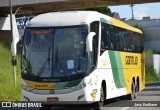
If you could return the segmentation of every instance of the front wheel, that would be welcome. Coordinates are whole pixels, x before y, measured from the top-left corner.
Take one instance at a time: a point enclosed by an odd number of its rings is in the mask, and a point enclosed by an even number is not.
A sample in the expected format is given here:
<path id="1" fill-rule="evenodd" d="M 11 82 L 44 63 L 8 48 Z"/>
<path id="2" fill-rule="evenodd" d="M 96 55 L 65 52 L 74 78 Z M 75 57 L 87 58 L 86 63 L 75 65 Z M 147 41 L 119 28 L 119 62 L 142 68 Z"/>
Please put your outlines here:
<path id="1" fill-rule="evenodd" d="M 103 107 L 104 105 L 105 99 L 106 101 L 106 96 L 104 91 L 105 91 L 103 86 L 101 86 L 100 93 L 100 99 L 98 103 L 99 108 L 100 107 Z"/>

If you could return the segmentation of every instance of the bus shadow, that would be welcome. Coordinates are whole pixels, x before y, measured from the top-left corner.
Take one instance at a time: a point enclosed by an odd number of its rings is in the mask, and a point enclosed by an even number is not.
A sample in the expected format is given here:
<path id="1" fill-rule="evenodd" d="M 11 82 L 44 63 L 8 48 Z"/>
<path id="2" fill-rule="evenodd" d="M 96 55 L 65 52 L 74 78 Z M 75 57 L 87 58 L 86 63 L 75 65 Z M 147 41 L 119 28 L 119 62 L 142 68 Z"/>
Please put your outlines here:
<path id="1" fill-rule="evenodd" d="M 74 104 L 70 105 L 53 105 L 47 106 L 49 105 L 45 106 L 44 106 L 40 109 L 43 110 L 101 110 L 102 107 L 101 106 L 99 107 L 98 108 L 97 104 L 83 104 L 77 105 Z M 106 100 L 103 107 L 123 107 L 121 106 L 125 107 L 127 106 L 126 101 L 127 100 L 125 96 L 120 96 L 122 97 L 119 97 L 111 99 Z M 119 103 L 120 102 L 122 103 Z"/>
<path id="2" fill-rule="evenodd" d="M 122 96 L 120 97 L 109 99 L 105 101 L 105 105 L 103 106 L 108 107 L 117 107 L 126 106 L 126 99 L 127 101 L 126 96 Z M 120 102 L 122 103 L 119 103 Z"/>
<path id="3" fill-rule="evenodd" d="M 86 105 L 82 104 L 83 105 L 60 105 L 54 106 L 56 105 L 45 106 L 40 109 L 42 110 L 100 110 L 100 108 L 93 105 L 94 106 L 90 105 Z"/>

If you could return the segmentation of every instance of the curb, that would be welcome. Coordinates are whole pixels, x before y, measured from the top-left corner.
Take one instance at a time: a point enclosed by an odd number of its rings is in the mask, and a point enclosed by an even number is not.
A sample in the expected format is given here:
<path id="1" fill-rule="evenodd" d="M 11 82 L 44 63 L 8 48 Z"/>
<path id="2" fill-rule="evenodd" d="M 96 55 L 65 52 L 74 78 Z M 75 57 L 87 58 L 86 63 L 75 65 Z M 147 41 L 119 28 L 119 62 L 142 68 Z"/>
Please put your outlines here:
<path id="1" fill-rule="evenodd" d="M 145 86 L 160 86 L 160 81 L 156 82 L 150 82 L 145 84 Z"/>

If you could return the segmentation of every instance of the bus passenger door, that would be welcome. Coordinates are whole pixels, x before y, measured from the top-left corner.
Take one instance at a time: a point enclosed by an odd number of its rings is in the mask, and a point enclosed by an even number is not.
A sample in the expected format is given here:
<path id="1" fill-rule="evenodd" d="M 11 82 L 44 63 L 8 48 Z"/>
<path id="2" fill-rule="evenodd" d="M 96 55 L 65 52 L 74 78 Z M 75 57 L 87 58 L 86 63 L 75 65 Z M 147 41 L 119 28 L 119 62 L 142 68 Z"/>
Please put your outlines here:
<path id="1" fill-rule="evenodd" d="M 93 50 L 94 51 L 90 52 L 90 60 L 91 58 L 90 65 L 91 67 L 95 68 L 97 64 L 98 54 L 98 43 L 99 39 L 98 41 L 99 36 L 98 38 L 99 34 L 99 21 L 94 21 L 96 22 L 92 22 L 90 26 L 90 32 L 95 32 L 96 34 L 93 38 Z"/>

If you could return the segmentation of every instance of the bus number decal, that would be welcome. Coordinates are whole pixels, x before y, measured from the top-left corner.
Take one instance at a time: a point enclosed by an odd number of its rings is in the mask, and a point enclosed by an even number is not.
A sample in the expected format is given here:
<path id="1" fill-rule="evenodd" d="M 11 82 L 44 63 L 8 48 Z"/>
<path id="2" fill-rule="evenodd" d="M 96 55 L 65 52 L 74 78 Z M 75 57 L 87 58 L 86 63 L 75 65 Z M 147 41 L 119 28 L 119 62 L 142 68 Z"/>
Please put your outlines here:
<path id="1" fill-rule="evenodd" d="M 48 87 L 48 84 L 38 84 L 36 85 L 34 86 L 36 87 Z"/>
<path id="2" fill-rule="evenodd" d="M 126 56 L 125 61 L 126 61 L 126 65 L 137 65 L 138 63 L 138 57 L 136 56 L 137 57 L 131 56 Z"/>

